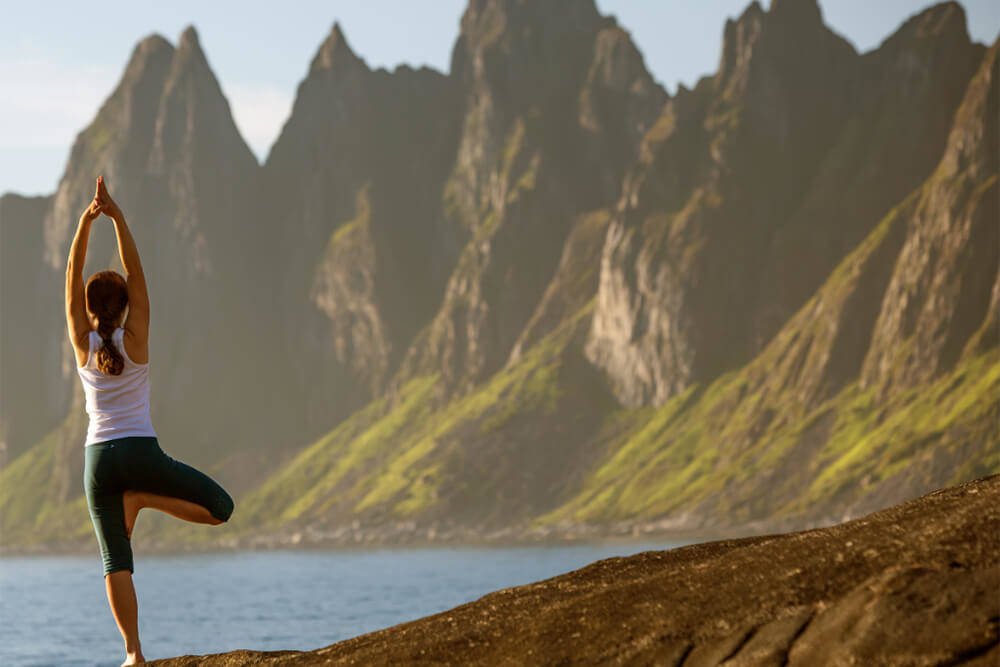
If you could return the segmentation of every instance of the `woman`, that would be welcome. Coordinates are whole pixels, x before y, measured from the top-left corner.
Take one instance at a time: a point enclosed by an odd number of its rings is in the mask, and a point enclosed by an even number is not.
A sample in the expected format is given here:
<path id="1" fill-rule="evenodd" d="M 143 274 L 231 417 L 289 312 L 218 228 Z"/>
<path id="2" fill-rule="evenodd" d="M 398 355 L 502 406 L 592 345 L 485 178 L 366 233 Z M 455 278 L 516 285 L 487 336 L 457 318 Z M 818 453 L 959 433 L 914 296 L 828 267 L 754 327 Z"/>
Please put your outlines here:
<path id="1" fill-rule="evenodd" d="M 137 602 L 132 580 L 133 564 L 130 537 L 139 509 L 149 507 L 188 521 L 216 525 L 228 520 L 235 505 L 225 490 L 206 475 L 165 455 L 150 421 L 148 371 L 149 300 L 138 252 L 121 210 L 111 198 L 100 175 L 94 197 L 80 219 L 68 260 L 66 279 L 66 313 L 69 335 L 76 353 L 78 371 L 85 391 L 89 425 L 86 437 L 84 483 L 89 508 L 103 559 L 107 594 L 111 610 L 125 642 L 126 665 L 144 661 L 137 630 Z M 103 213 L 114 221 L 120 256 L 127 278 L 113 271 L 96 272 L 84 285 L 82 277 L 91 223 Z"/>

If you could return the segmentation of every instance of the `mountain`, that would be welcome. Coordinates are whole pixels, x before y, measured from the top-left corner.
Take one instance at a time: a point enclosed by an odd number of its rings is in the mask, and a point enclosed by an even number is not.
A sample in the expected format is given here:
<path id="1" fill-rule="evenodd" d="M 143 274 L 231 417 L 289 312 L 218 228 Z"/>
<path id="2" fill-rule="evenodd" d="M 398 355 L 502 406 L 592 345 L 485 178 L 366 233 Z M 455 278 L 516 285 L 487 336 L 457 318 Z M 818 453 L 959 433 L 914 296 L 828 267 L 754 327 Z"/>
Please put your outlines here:
<path id="1" fill-rule="evenodd" d="M 1000 374 L 995 305 L 990 305 L 990 291 L 998 276 L 995 148 L 997 51 L 995 44 L 984 58 L 964 97 L 940 165 L 926 181 L 897 205 L 835 269 L 823 284 L 751 363 L 708 384 L 696 385 L 666 403 L 650 420 L 640 420 L 624 444 L 585 482 L 583 491 L 549 518 L 553 520 L 605 520 L 637 515 L 675 517 L 678 524 L 696 527 L 717 522 L 744 523 L 770 518 L 823 522 L 880 508 L 898 496 L 908 497 L 997 467 Z M 909 330 L 890 327 L 912 307 L 928 321 Z M 899 370 L 920 368 L 912 377 L 887 376 L 881 385 L 875 382 L 879 369 Z M 902 299 L 896 291 L 913 284 L 936 286 L 926 293 Z M 940 336 L 940 343 L 917 340 L 933 331 Z M 925 243 L 936 228 L 937 244 Z M 918 363 L 907 357 L 920 349 Z"/>
<path id="2" fill-rule="evenodd" d="M 452 79 L 429 69 L 370 70 L 351 50 L 339 24 L 334 24 L 301 82 L 293 109 L 261 172 L 267 195 L 259 200 L 260 227 L 271 239 L 268 254 L 260 259 L 263 275 L 276 284 L 274 309 L 262 315 L 261 324 L 270 339 L 281 343 L 277 352 L 281 362 L 274 374 L 282 388 L 295 387 L 285 423 L 300 422 L 310 438 L 380 394 L 415 334 L 438 305 L 444 281 L 455 261 L 455 242 L 443 218 L 440 193 L 454 157 L 461 106 Z"/>
<path id="3" fill-rule="evenodd" d="M 877 50 L 860 56 L 823 26 L 815 5 L 778 3 L 765 12 L 755 4 L 728 26 L 719 73 L 670 99 L 642 139 L 617 204 L 578 217 L 540 300 L 501 367 L 473 388 L 455 393 L 447 364 L 428 363 L 395 393 L 373 402 L 311 445 L 245 500 L 239 525 L 306 530 L 308 539 L 338 543 L 361 539 L 419 539 L 418 535 L 485 535 L 512 525 L 528 530 L 577 531 L 622 523 L 701 531 L 771 522 L 791 526 L 838 520 L 950 483 L 990 472 L 999 464 L 997 333 L 987 309 L 998 266 L 993 190 L 997 166 L 981 156 L 995 148 L 992 80 L 996 51 L 969 42 L 959 5 L 936 5 L 909 20 Z M 908 346 L 932 354 L 931 334 L 954 341 L 950 356 L 932 364 L 911 360 L 924 373 L 899 379 L 893 392 L 873 393 L 868 379 L 882 321 L 905 301 L 927 314 L 928 346 L 913 338 Z M 927 290 L 945 275 L 952 277 L 920 305 L 895 293 L 915 280 Z M 897 261 L 906 246 L 917 244 L 923 257 L 909 269 Z M 887 349 L 899 353 L 911 331 L 888 333 Z M 446 301 L 474 284 L 466 280 L 447 292 Z M 787 106 L 796 111 L 777 118 L 767 110 Z M 954 244 L 946 259 L 930 249 Z M 947 164 L 964 167 L 941 180 Z M 344 528 L 357 517 L 362 529 Z"/>
<path id="4" fill-rule="evenodd" d="M 161 436 L 174 443 L 180 456 L 196 456 L 226 437 L 239 437 L 242 424 L 234 424 L 234 431 L 222 431 L 223 421 L 246 422 L 243 409 L 234 392 L 209 384 L 227 379 L 245 395 L 251 374 L 235 377 L 247 355 L 262 345 L 252 345 L 252 296 L 242 287 L 247 268 L 240 259 L 254 235 L 242 229 L 250 214 L 258 164 L 237 131 L 227 103 L 200 47 L 196 31 L 192 26 L 182 33 L 176 49 L 160 36 L 150 36 L 138 44 L 118 86 L 74 144 L 67 167 L 45 217 L 45 259 L 53 269 L 63 271 L 79 213 L 93 195 L 95 174 L 103 173 L 128 220 L 139 249 L 151 296 L 151 368 L 155 376 L 151 414 Z M 122 272 L 110 220 L 104 217 L 94 225 L 85 275 L 112 265 Z M 54 311 L 61 314 L 62 283 L 50 299 Z M 73 358 L 68 339 L 59 346 L 69 360 Z"/>
<path id="5" fill-rule="evenodd" d="M 1 415 L 9 459 L 0 473 L 0 516 L 9 545 L 87 539 L 90 529 L 77 479 L 85 421 L 63 320 L 60 268 L 95 175 L 104 172 L 135 232 L 152 292 L 153 421 L 167 451 L 206 469 L 235 492 L 238 508 L 225 539 L 246 545 L 601 534 L 605 531 L 728 531 L 827 524 L 1000 469 L 1000 286 L 997 194 L 997 49 L 970 41 L 963 9 L 953 2 L 934 5 L 908 19 L 877 48 L 861 55 L 825 25 L 815 0 L 773 0 L 766 10 L 756 2 L 725 25 L 718 71 L 670 97 L 653 81 L 627 31 L 588 1 L 470 0 L 447 74 L 424 68 L 370 69 L 335 23 L 309 63 L 287 123 L 261 166 L 241 139 L 192 27 L 173 45 L 155 34 L 139 43 L 118 86 L 75 144 L 58 191 L 49 198 L 0 198 L 4 316 L 0 327 L 5 399 Z M 206 539 L 182 526 L 162 522 L 144 539 L 169 546 Z M 98 225 L 92 247 L 96 265 L 114 265 L 112 237 Z M 11 289 L 24 276 L 35 282 L 37 296 Z"/>
<path id="6" fill-rule="evenodd" d="M 51 204 L 51 196 L 24 197 L 10 192 L 0 197 L 0 302 L 3 306 L 3 319 L 0 328 L 0 426 L 0 464 L 17 456 L 43 436 L 46 428 L 66 415 L 66 400 L 53 400 L 67 393 L 60 381 L 60 359 L 48 353 L 58 348 L 59 336 L 65 336 L 65 319 L 60 330 L 60 312 L 52 308 L 49 298 L 59 286 L 58 274 L 42 261 L 44 242 L 43 220 L 45 211 Z M 49 344 L 40 344 L 40 336 Z"/>
<path id="7" fill-rule="evenodd" d="M 587 349 L 588 358 L 605 370 L 625 405 L 661 404 L 693 384 L 748 362 L 818 287 L 840 259 L 865 236 L 891 207 L 929 175 L 940 156 L 954 111 L 983 50 L 969 41 L 960 7 L 941 4 L 908 21 L 875 52 L 861 56 L 822 24 L 818 8 L 811 2 L 776 2 L 767 13 L 754 3 L 737 20 L 727 23 L 719 71 L 667 107 L 644 145 L 646 160 L 629 175 L 602 259 L 601 286 Z"/>
<path id="8" fill-rule="evenodd" d="M 626 165 L 636 154 L 641 133 L 651 124 L 666 95 L 652 79 L 627 34 L 611 19 L 601 18 L 591 0 L 569 0 L 559 3 L 476 0 L 466 9 L 452 57 L 451 74 L 462 90 L 465 112 L 455 164 L 443 192 L 446 218 L 463 245 L 444 292 L 443 304 L 409 349 L 395 384 L 424 374 L 438 373 L 449 392 L 466 392 L 501 368 L 548 283 L 572 226 L 582 214 L 612 204 Z"/>
<path id="9" fill-rule="evenodd" d="M 56 193 L 37 204 L 31 216 L 6 208 L 2 217 L 3 234 L 32 232 L 31 240 L 17 247 L 17 264 L 4 262 L 4 290 L 16 295 L 4 301 L 3 335 L 5 350 L 36 350 L 43 360 L 20 372 L 5 362 L 14 355 L 22 365 L 32 358 L 27 354 L 5 355 L 4 378 L 17 383 L 3 409 L 13 452 L 19 452 L 38 440 L 52 466 L 51 476 L 68 489 L 60 501 L 78 496 L 86 420 L 72 349 L 67 337 L 63 302 L 65 264 L 80 213 L 93 195 L 96 176 L 103 173 L 128 221 L 139 249 L 151 297 L 151 409 L 153 422 L 168 451 L 197 465 L 212 465 L 231 453 L 246 461 L 270 431 L 269 425 L 252 424 L 248 418 L 266 397 L 254 388 L 254 370 L 245 360 L 265 345 L 255 332 L 254 297 L 245 289 L 245 248 L 256 241 L 245 225 L 252 211 L 259 166 L 235 127 L 228 105 L 202 51 L 193 26 L 183 31 L 176 47 L 155 34 L 137 44 L 120 81 L 87 128 L 77 135 Z M 104 216 L 92 226 L 85 278 L 99 269 L 121 267 L 111 221 Z M 24 307 L 25 324 L 33 307 L 38 326 L 27 329 L 7 313 Z M 45 275 L 37 280 L 8 281 L 8 268 L 20 275 Z M 253 475 L 241 470 L 226 480 L 233 485 Z M 29 494 L 52 497 L 49 485 L 42 484 Z M 25 285 L 33 285 L 33 294 L 20 293 Z"/>

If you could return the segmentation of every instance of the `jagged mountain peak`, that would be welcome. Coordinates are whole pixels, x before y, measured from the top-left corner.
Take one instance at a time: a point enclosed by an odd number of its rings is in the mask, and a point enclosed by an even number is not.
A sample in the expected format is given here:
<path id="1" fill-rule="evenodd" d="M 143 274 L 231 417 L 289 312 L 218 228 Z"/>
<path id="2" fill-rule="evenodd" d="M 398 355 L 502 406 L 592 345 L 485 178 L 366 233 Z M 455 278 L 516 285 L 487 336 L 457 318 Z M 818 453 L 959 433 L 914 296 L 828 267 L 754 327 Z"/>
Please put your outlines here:
<path id="1" fill-rule="evenodd" d="M 724 31 L 728 31 L 731 26 L 735 26 L 759 19 L 766 13 L 758 0 L 752 0 L 736 19 L 730 17 L 726 19 Z"/>
<path id="2" fill-rule="evenodd" d="M 944 40 L 948 43 L 967 44 L 971 41 L 967 28 L 966 14 L 962 6 L 956 2 L 944 2 L 929 7 L 911 16 L 889 37 L 880 45 L 879 50 L 893 50 L 927 40 Z"/>
<path id="3" fill-rule="evenodd" d="M 816 0 L 773 0 L 767 12 L 754 0 L 736 20 L 728 19 L 725 25 L 719 68 L 715 76 L 716 84 L 721 91 L 735 84 L 735 90 L 745 90 L 752 72 L 762 65 L 776 74 L 782 72 L 783 76 L 794 73 L 799 80 L 798 84 L 807 85 L 810 77 L 818 74 L 810 68 L 826 68 L 831 60 L 842 61 L 851 59 L 857 53 L 853 46 L 826 26 Z M 764 89 L 768 86 L 759 83 L 756 87 Z"/>
<path id="4" fill-rule="evenodd" d="M 623 129 L 627 129 L 630 146 L 638 146 L 651 120 L 657 116 L 659 111 L 668 98 L 666 91 L 654 80 L 646 68 L 642 54 L 635 45 L 628 31 L 618 25 L 613 18 L 609 18 L 604 28 L 599 31 L 594 42 L 593 57 L 584 87 L 580 95 L 580 121 L 584 128 L 595 131 L 601 128 L 621 127 L 621 119 L 625 120 Z"/>
<path id="5" fill-rule="evenodd" d="M 196 47 L 200 49 L 200 43 L 198 34 L 194 24 L 189 24 L 180 35 L 178 46 L 179 48 L 187 46 L 188 47 Z"/>
<path id="6" fill-rule="evenodd" d="M 172 54 L 174 50 L 174 46 L 162 35 L 156 32 L 153 32 L 135 44 L 132 55 L 130 59 L 130 63 L 138 58 L 147 58 L 150 54 L 154 54 L 162 51 L 168 53 Z"/>
<path id="7" fill-rule="evenodd" d="M 737 19 L 727 18 L 723 33 L 723 42 L 717 76 L 718 80 L 722 81 L 728 78 L 736 68 L 739 63 L 745 59 L 744 55 L 758 38 L 764 14 L 763 7 L 755 0 L 741 13 Z"/>
<path id="8" fill-rule="evenodd" d="M 817 0 L 772 0 L 768 12 L 771 17 L 804 25 L 813 25 L 822 24 L 822 14 Z"/>
<path id="9" fill-rule="evenodd" d="M 210 70 L 211 68 L 199 40 L 198 34 L 193 24 L 185 28 L 178 39 L 173 68 L 175 71 L 185 69 L 193 66 Z"/>
<path id="10" fill-rule="evenodd" d="M 998 55 L 1000 48 L 1000 36 L 986 52 L 978 71 L 970 84 L 964 100 L 956 114 L 954 126 L 949 136 L 942 163 L 944 174 L 954 174 L 966 166 L 977 165 L 989 172 L 996 172 L 999 150 L 997 119 L 1000 114 L 998 109 L 1000 66 Z"/>
<path id="11" fill-rule="evenodd" d="M 173 58 L 175 51 L 174 46 L 162 35 L 154 32 L 139 41 L 135 46 L 117 87 L 128 86 L 130 82 L 134 82 L 142 79 L 152 70 L 161 71 L 168 67 Z"/>
<path id="12" fill-rule="evenodd" d="M 577 31 L 582 27 L 587 29 L 602 19 L 593 0 L 564 0 L 560 2 L 539 3 L 522 0 L 471 0 L 461 19 L 461 36 L 482 48 L 500 40 L 505 36 L 538 28 L 547 30 L 554 34 Z"/>
<path id="13" fill-rule="evenodd" d="M 606 85 L 620 90 L 626 88 L 637 76 L 652 83 L 652 77 L 648 73 L 642 54 L 634 43 L 629 32 L 615 24 L 612 19 L 611 23 L 597 34 L 594 49 L 594 61 L 589 75 L 590 79 L 599 78 Z"/>
<path id="14" fill-rule="evenodd" d="M 347 66 L 364 65 L 363 60 L 356 55 L 349 45 L 339 22 L 335 21 L 328 36 L 320 46 L 310 65 L 310 73 L 323 70 L 335 71 Z"/>
<path id="15" fill-rule="evenodd" d="M 239 162 L 239 170 L 251 171 L 256 162 L 235 124 L 230 106 L 201 46 L 196 28 L 191 24 L 184 29 L 179 38 L 169 75 L 164 83 L 155 112 L 155 123 L 148 166 L 156 174 L 170 172 L 170 165 L 178 160 L 182 162 L 200 160 L 235 160 Z M 186 184 L 182 186 L 174 186 L 174 194 L 184 193 L 193 202 L 196 198 L 193 188 Z M 191 213 L 187 219 L 194 220 L 198 217 Z"/>

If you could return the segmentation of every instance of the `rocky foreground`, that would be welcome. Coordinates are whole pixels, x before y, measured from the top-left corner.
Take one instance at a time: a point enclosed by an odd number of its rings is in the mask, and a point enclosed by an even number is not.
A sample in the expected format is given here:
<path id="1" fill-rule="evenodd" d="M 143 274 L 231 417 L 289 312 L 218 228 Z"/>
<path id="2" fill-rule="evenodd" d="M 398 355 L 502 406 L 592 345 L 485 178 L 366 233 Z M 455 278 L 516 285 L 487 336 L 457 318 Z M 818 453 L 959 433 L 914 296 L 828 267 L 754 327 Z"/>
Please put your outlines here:
<path id="1" fill-rule="evenodd" d="M 1000 474 L 957 486 L 833 527 L 788 534 L 720 541 L 599 561 L 581 569 L 529 585 L 501 590 L 450 610 L 308 652 L 235 652 L 209 656 L 186 656 L 156 662 L 163 666 L 262 664 L 399 664 L 424 663 L 497 664 L 617 663 L 671 665 L 815 665 L 819 664 L 1000 665 Z"/>

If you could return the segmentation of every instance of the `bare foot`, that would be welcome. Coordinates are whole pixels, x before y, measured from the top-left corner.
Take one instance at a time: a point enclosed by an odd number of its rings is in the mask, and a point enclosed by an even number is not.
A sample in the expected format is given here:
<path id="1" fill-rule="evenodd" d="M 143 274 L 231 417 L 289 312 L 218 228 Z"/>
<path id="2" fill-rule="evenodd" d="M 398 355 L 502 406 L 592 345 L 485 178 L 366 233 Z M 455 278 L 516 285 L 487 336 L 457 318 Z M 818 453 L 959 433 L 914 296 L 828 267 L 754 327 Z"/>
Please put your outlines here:
<path id="1" fill-rule="evenodd" d="M 134 653 L 127 653 L 126 660 L 122 663 L 122 667 L 124 667 L 127 665 L 132 665 L 146 662 L 146 661 L 140 649 Z"/>
<path id="2" fill-rule="evenodd" d="M 123 493 L 123 502 L 126 532 L 127 535 L 130 539 L 136 519 L 139 511 L 144 505 L 142 503 L 143 498 L 141 493 L 132 490 L 128 490 Z"/>

